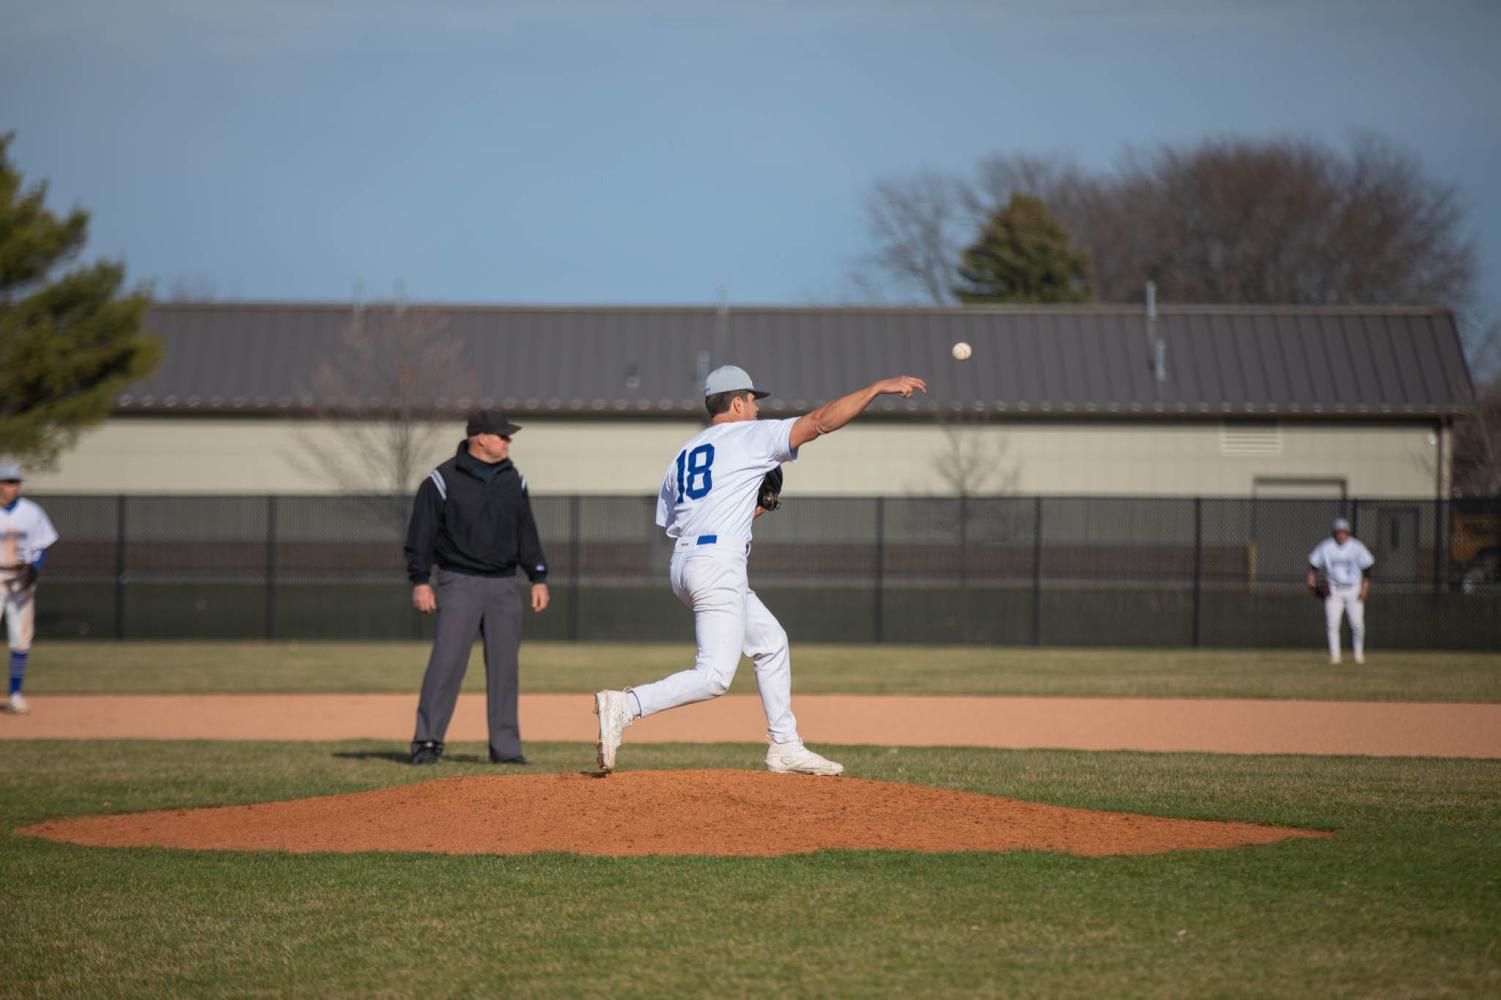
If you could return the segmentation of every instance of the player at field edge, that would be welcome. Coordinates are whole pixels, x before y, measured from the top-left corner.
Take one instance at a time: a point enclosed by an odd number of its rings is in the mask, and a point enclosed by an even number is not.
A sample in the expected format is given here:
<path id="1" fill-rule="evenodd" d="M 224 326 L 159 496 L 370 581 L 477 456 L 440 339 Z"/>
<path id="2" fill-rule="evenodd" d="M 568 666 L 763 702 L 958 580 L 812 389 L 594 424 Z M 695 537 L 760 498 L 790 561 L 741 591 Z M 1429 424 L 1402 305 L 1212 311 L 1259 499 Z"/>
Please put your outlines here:
<path id="1" fill-rule="evenodd" d="M 927 388 L 923 379 L 905 375 L 885 379 L 829 402 L 798 418 L 760 420 L 758 400 L 771 394 L 756 386 L 745 370 L 729 364 L 709 373 L 703 390 L 711 424 L 688 441 L 668 465 L 660 489 L 655 521 L 674 542 L 668 578 L 675 595 L 694 612 L 697 654 L 694 666 L 647 685 L 596 693 L 598 763 L 603 772 L 613 771 L 623 731 L 641 717 L 723 695 L 729 688 L 742 653 L 752 659 L 769 731 L 765 768 L 776 773 L 841 774 L 844 767 L 805 747 L 791 708 L 790 654 L 786 632 L 747 583 L 747 563 L 754 520 L 765 512 L 757 503 L 765 473 L 797 458 L 801 446 L 845 426 L 882 394 L 908 397 Z"/>
<path id="2" fill-rule="evenodd" d="M 1371 572 L 1375 560 L 1364 544 L 1352 536 L 1350 523 L 1342 517 L 1332 522 L 1331 536 L 1321 541 L 1310 554 L 1307 583 L 1310 588 L 1317 588 L 1317 576 L 1321 570 L 1328 581 L 1328 592 L 1324 599 L 1329 660 L 1330 664 L 1341 664 L 1341 617 L 1348 613 L 1351 627 L 1353 657 L 1357 664 L 1364 664 L 1365 623 L 1364 610 L 1371 584 Z"/>
<path id="3" fill-rule="evenodd" d="M 58 534 L 43 509 L 36 503 L 20 496 L 23 477 L 21 466 L 11 463 L 0 464 L 0 614 L 6 621 L 9 650 L 9 694 L 5 706 L 7 712 L 26 715 L 30 708 L 22 692 L 34 631 L 37 583 L 48 548 L 58 540 Z"/>

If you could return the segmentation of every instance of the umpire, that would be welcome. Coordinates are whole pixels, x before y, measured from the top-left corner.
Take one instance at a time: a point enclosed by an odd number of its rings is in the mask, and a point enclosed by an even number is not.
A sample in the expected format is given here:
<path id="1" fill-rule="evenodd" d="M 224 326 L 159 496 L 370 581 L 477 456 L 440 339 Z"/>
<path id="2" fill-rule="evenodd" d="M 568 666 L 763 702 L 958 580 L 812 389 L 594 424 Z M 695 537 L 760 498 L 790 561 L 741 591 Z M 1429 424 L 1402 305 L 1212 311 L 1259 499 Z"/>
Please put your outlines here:
<path id="1" fill-rule="evenodd" d="M 411 752 L 412 764 L 437 764 L 477 631 L 483 636 L 487 681 L 487 708 L 490 762 L 524 765 L 517 715 L 518 663 L 522 608 L 515 577 L 519 564 L 531 582 L 531 610 L 541 613 L 549 603 L 546 565 L 524 478 L 508 458 L 512 435 L 521 429 L 493 409 L 472 413 L 455 456 L 432 471 L 417 491 L 404 547 L 414 606 L 423 613 L 437 611 L 435 640 L 422 685 Z M 435 587 L 428 574 L 436 563 Z"/>

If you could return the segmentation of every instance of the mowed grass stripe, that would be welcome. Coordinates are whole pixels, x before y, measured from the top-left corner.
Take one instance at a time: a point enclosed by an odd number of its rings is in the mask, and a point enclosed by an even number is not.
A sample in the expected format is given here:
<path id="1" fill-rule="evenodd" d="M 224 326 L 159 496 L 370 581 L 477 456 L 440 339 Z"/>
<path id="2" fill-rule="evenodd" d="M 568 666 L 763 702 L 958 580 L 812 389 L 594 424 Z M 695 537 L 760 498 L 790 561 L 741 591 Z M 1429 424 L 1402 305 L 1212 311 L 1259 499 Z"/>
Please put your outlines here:
<path id="1" fill-rule="evenodd" d="M 0 765 L 11 779 L 0 790 L 0 928 L 7 952 L 6 992 L 138 996 L 273 993 L 308 995 L 912 995 L 1494 995 L 1501 986 L 1501 887 L 1494 862 L 1501 819 L 1501 762 L 850 748 L 843 760 L 859 775 L 1096 808 L 1330 828 L 1336 837 L 1225 851 L 1091 859 L 1032 853 L 992 855 L 837 852 L 774 859 L 522 857 L 434 857 L 412 854 L 290 855 L 91 849 L 14 836 L 12 828 L 47 817 L 93 812 L 202 806 L 354 791 L 434 776 L 499 772 L 480 762 L 480 744 L 454 746 L 456 761 L 417 775 L 386 744 L 37 743 L 0 744 Z M 639 746 L 632 764 L 643 768 L 754 766 L 755 747 Z M 532 744 L 528 749 L 545 770 L 585 767 L 591 748 L 576 744 Z"/>
<path id="2" fill-rule="evenodd" d="M 1308 650 L 1197 650 L 793 644 L 794 691 L 801 693 L 887 693 L 1033 696 L 1275 698 L 1393 701 L 1501 702 L 1501 653 L 1372 651 L 1365 665 L 1329 665 L 1313 643 Z M 413 692 L 418 689 L 430 647 L 424 643 L 183 643 L 41 642 L 35 648 L 26 689 L 33 693 L 303 692 Z M 693 645 L 526 642 L 521 647 L 522 689 L 529 692 L 585 692 L 642 683 L 692 665 Z M 470 692 L 483 689 L 483 661 L 477 646 L 463 687 Z M 754 673 L 746 661 L 738 673 L 732 691 L 754 693 Z"/>

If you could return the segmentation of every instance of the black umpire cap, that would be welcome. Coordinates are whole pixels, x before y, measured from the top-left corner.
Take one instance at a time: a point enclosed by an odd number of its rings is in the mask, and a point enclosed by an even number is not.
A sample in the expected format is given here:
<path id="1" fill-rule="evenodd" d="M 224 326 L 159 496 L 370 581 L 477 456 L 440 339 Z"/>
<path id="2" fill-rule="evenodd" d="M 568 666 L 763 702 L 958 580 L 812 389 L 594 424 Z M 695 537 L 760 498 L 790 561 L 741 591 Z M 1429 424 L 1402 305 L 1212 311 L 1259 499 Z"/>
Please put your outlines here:
<path id="1" fill-rule="evenodd" d="M 508 421 L 502 412 L 495 410 L 480 410 L 468 416 L 466 431 L 467 436 L 473 436 L 477 434 L 494 434 L 504 436 L 510 436 L 522 428 Z"/>

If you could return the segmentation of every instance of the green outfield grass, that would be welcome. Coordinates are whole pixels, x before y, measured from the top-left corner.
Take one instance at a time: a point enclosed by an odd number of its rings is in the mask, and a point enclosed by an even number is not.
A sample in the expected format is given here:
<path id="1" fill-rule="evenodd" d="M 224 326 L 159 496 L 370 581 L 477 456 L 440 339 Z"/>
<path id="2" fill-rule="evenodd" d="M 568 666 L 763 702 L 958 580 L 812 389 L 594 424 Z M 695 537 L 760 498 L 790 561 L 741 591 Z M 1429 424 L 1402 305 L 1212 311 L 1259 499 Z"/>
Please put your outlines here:
<path id="1" fill-rule="evenodd" d="M 419 854 L 293 855 L 87 848 L 14 835 L 15 826 L 66 815 L 248 802 L 367 789 L 417 778 L 386 744 L 76 743 L 0 743 L 0 935 L 5 957 L 0 993 L 9 996 L 413 995 L 582 996 L 1230 995 L 1477 996 L 1501 994 L 1501 762 L 841 747 L 841 758 L 860 776 L 1169 816 L 1252 820 L 1338 831 L 1334 838 L 1219 851 L 1095 859 L 1029 852 L 991 855 L 837 852 L 769 859 L 424 856 Z M 630 767 L 755 767 L 754 747 L 648 745 L 630 748 Z M 544 770 L 587 767 L 592 747 L 533 743 L 528 748 Z M 478 763 L 444 763 L 421 777 L 498 772 Z M 454 745 L 452 755 L 478 759 L 482 745 Z"/>
<path id="2" fill-rule="evenodd" d="M 1328 666 L 1320 649 L 1264 651 L 794 644 L 794 689 L 801 693 L 908 693 L 991 695 L 1290 698 L 1478 702 L 1501 702 L 1501 653 L 1372 651 L 1365 665 Z M 417 692 L 429 647 L 424 643 L 154 643 L 46 642 L 36 646 L 26 687 L 30 693 L 130 692 Z M 523 692 L 580 692 L 649 681 L 692 664 L 692 643 L 666 645 L 529 642 L 522 645 Z M 467 691 L 483 688 L 483 663 L 476 649 L 465 684 Z M 737 675 L 734 691 L 755 690 L 748 662 Z"/>

